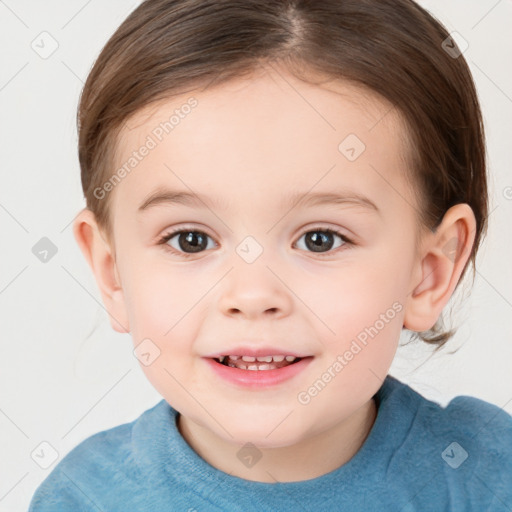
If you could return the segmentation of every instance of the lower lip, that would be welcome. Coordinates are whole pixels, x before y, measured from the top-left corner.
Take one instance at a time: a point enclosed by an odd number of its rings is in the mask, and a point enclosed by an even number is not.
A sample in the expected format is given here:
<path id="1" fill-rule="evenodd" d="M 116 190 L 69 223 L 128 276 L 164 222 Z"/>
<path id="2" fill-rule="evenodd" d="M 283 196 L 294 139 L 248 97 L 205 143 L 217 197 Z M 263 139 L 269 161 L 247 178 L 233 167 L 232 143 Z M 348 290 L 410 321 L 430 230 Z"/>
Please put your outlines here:
<path id="1" fill-rule="evenodd" d="M 236 385 L 251 388 L 259 388 L 270 387 L 278 385 L 294 377 L 304 370 L 314 357 L 306 357 L 297 362 L 279 369 L 269 370 L 244 370 L 224 365 L 210 358 L 206 358 L 208 363 L 216 374 L 225 380 Z"/>

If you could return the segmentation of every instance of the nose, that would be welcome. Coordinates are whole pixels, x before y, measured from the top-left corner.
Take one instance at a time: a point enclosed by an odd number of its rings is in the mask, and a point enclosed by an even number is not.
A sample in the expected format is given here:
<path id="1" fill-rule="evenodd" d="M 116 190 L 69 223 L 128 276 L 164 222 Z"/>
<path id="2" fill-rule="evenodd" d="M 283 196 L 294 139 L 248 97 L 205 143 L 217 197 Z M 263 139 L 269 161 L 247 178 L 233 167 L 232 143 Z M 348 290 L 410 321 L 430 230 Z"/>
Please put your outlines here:
<path id="1" fill-rule="evenodd" d="M 255 319 L 259 317 L 280 318 L 289 315 L 293 306 L 292 293 L 282 281 L 286 282 L 274 269 L 270 270 L 265 264 L 259 263 L 237 265 L 226 275 L 217 308 L 225 315 L 250 319 Z"/>

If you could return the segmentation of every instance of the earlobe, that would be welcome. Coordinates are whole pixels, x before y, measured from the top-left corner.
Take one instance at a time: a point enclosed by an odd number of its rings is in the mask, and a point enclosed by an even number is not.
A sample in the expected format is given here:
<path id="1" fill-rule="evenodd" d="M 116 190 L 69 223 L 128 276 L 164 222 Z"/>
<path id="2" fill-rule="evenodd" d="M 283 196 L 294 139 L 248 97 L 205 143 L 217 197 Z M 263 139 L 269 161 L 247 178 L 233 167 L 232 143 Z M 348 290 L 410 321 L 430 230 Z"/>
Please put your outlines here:
<path id="1" fill-rule="evenodd" d="M 411 283 L 411 292 L 408 297 L 404 318 L 404 325 L 407 329 L 418 332 L 425 331 L 433 327 L 451 296 L 457 284 L 471 253 L 474 241 L 476 228 L 476 222 L 474 213 L 468 204 L 457 204 L 449 209 L 435 232 L 426 235 Z"/>
<path id="2" fill-rule="evenodd" d="M 73 230 L 74 236 L 85 258 L 93 273 L 101 294 L 104 305 L 107 310 L 112 328 L 120 333 L 129 333 L 129 326 L 126 311 L 124 297 L 115 260 L 112 254 L 112 249 L 105 239 L 101 230 L 97 223 L 93 212 L 85 207 L 78 215 L 73 224 Z"/>

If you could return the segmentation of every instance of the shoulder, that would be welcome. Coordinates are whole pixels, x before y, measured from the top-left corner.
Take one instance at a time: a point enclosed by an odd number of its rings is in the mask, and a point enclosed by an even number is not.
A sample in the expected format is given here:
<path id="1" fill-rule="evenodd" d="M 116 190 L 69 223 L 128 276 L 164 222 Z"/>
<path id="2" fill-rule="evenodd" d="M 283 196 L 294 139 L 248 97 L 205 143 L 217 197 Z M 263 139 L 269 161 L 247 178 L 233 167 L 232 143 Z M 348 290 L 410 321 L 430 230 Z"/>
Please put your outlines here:
<path id="1" fill-rule="evenodd" d="M 475 463 L 475 473 L 492 481 L 497 480 L 501 477 L 506 478 L 512 492 L 512 416 L 503 409 L 496 405 L 474 397 L 466 396 L 457 396 L 451 400 L 447 406 L 438 413 L 437 417 L 442 418 L 440 432 L 450 432 L 455 440 L 460 439 L 460 444 L 467 454 L 468 460 L 471 456 Z M 451 453 L 445 453 L 445 456 L 450 457 Z"/>
<path id="2" fill-rule="evenodd" d="M 448 494 L 453 501 L 467 499 L 467 506 L 478 504 L 498 511 L 504 503 L 512 503 L 512 416 L 496 405 L 471 396 L 457 396 L 444 406 L 419 396 L 414 424 L 418 427 L 416 440 L 424 444 L 424 453 L 429 455 L 431 470 L 435 470 L 443 479 L 449 489 Z"/>
<path id="3" fill-rule="evenodd" d="M 405 486 L 417 490 L 416 501 L 421 502 L 451 503 L 451 510 L 503 510 L 503 504 L 512 504 L 512 416 L 496 405 L 471 396 L 458 396 L 443 404 L 427 399 L 409 385 L 392 378 L 383 390 L 386 433 L 386 439 L 393 441 L 392 452 L 387 471 L 394 476 L 392 485 Z"/>
<path id="4" fill-rule="evenodd" d="M 457 396 L 450 401 L 446 408 L 445 414 L 448 419 L 459 420 L 461 429 L 473 435 L 477 435 L 481 433 L 488 438 L 492 437 L 498 442 L 506 440 L 501 435 L 510 436 L 512 433 L 512 416 L 506 412 L 503 408 L 475 397 L 467 396 Z M 467 423 L 462 422 L 466 418 Z M 475 432 L 475 427 L 479 430 Z"/>
<path id="5" fill-rule="evenodd" d="M 512 454 L 512 416 L 502 408 L 496 405 L 475 397 L 462 395 L 455 397 L 444 406 L 433 400 L 429 400 L 408 385 L 393 378 L 393 385 L 390 395 L 393 400 L 393 408 L 407 410 L 413 413 L 413 424 L 438 435 L 453 435 L 461 439 L 467 440 L 470 445 L 484 443 L 489 447 L 499 448 Z"/>
<path id="6" fill-rule="evenodd" d="M 424 422 L 428 422 L 432 431 L 444 436 L 450 435 L 465 442 L 469 448 L 485 448 L 486 452 L 493 451 L 508 454 L 508 458 L 512 462 L 512 416 L 496 405 L 475 397 L 461 395 L 454 398 L 444 407 L 435 402 L 421 397 L 419 412 L 420 416 Z"/>
<path id="7" fill-rule="evenodd" d="M 163 405 L 159 403 L 131 422 L 123 424 L 107 430 L 102 431 L 88 437 L 70 451 L 57 465 L 40 485 L 32 497 L 29 512 L 42 512 L 58 510 L 64 511 L 71 510 L 76 511 L 89 510 L 97 498 L 109 494 L 113 488 L 117 492 L 123 489 L 130 489 L 139 482 L 138 466 L 135 457 L 132 439 L 134 429 L 144 429 L 144 423 L 150 420 L 157 409 L 162 409 Z"/>

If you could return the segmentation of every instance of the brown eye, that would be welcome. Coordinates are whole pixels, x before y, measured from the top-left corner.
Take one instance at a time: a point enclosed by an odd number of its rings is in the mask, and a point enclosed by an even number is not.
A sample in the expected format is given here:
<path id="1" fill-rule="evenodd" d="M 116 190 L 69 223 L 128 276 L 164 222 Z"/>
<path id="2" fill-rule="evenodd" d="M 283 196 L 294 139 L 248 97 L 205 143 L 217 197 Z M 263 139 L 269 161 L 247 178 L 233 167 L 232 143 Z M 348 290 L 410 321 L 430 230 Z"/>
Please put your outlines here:
<path id="1" fill-rule="evenodd" d="M 206 250 L 212 246 L 208 247 L 208 239 L 212 239 L 208 235 L 200 231 L 194 230 L 181 230 L 165 235 L 160 242 L 160 243 L 168 245 L 174 251 L 184 255 L 199 253 Z"/>
<path id="2" fill-rule="evenodd" d="M 300 239 L 304 238 L 304 244 L 307 251 L 318 253 L 323 253 L 331 251 L 351 242 L 350 240 L 342 234 L 330 229 L 321 228 L 323 229 L 316 229 L 307 231 Z M 336 246 L 336 239 L 342 240 Z"/>

